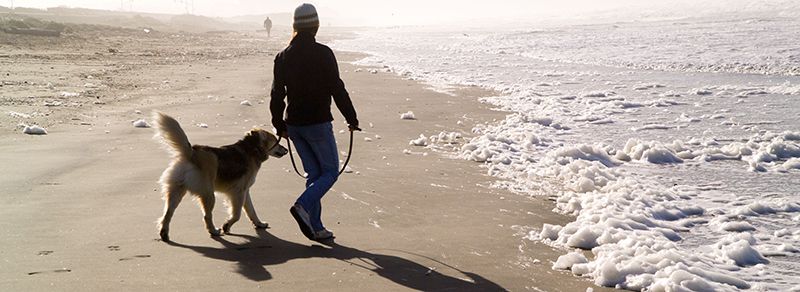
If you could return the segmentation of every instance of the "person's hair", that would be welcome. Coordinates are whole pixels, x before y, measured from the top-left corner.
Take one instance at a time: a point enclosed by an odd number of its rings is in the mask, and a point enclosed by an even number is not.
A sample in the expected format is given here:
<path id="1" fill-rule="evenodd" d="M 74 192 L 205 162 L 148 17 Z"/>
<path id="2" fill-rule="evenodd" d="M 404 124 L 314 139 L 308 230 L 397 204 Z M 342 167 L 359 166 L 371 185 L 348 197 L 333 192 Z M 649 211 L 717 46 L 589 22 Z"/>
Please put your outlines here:
<path id="1" fill-rule="evenodd" d="M 302 33 L 309 33 L 313 36 L 315 36 L 317 32 L 319 27 L 313 27 L 309 28 L 302 28 L 294 29 L 293 32 L 292 39 L 291 37 L 290 44 L 297 36 L 298 35 Z"/>

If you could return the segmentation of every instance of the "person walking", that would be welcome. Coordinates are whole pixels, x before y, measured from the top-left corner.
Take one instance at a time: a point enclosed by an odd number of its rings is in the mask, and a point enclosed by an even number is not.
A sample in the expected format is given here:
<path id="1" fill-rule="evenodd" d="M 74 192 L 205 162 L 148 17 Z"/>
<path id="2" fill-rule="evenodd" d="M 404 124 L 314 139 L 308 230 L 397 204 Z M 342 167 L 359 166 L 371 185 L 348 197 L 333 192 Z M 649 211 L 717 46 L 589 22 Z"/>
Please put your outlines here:
<path id="1" fill-rule="evenodd" d="M 268 37 L 270 37 L 272 25 L 272 21 L 268 17 L 264 20 L 263 25 L 266 30 L 268 34 Z"/>
<path id="2" fill-rule="evenodd" d="M 338 152 L 332 126 L 331 99 L 345 118 L 350 131 L 359 131 L 357 116 L 351 100 L 343 82 L 340 78 L 338 65 L 333 52 L 329 47 L 316 42 L 315 37 L 319 27 L 319 20 L 315 6 L 306 3 L 299 6 L 294 10 L 293 27 L 293 36 L 288 46 L 275 56 L 273 71 L 274 75 L 271 93 L 270 109 L 272 116 L 272 123 L 281 137 L 288 137 L 294 145 L 306 173 L 306 188 L 289 210 L 305 236 L 312 240 L 319 240 L 333 238 L 333 233 L 325 228 L 321 220 L 321 199 L 337 180 L 339 175 L 339 163 Z"/>

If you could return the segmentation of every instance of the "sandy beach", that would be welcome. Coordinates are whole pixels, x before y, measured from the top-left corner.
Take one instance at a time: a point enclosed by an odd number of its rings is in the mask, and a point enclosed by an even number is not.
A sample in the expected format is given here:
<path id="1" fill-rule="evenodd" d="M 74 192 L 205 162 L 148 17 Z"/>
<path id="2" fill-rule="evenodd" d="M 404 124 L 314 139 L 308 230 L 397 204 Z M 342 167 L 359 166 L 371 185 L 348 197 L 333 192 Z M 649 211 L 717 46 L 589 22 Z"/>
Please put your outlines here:
<path id="1" fill-rule="evenodd" d="M 133 30 L 91 30 L 51 37 L 0 34 L 0 81 L 0 197 L 3 207 L 0 213 L 0 286 L 9 291 L 253 291 L 609 291 L 566 271 L 551 270 L 553 262 L 566 251 L 522 238 L 530 231 L 514 225 L 541 226 L 545 223 L 564 225 L 570 218 L 551 212 L 555 204 L 544 197 L 531 198 L 488 187 L 497 179 L 487 176 L 479 163 L 448 158 L 429 149 L 409 145 L 410 140 L 448 130 L 470 138 L 473 125 L 503 118 L 506 114 L 476 100 L 493 93 L 476 88 L 459 88 L 448 94 L 428 90 L 426 86 L 378 68 L 362 68 L 349 64 L 362 56 L 338 51 L 341 75 L 352 98 L 364 131 L 355 133 L 350 168 L 324 198 L 323 222 L 337 235 L 333 242 L 318 243 L 304 238 L 288 211 L 305 184 L 293 171 L 289 157 L 269 160 L 263 165 L 251 193 L 260 218 L 270 224 L 270 228 L 256 231 L 244 218 L 232 227 L 232 234 L 211 238 L 203 228 L 200 209 L 186 197 L 173 218 L 169 243 L 160 242 L 155 221 L 162 215 L 163 202 L 157 180 L 171 159 L 152 138 L 155 130 L 132 125 L 141 119 L 150 122 L 155 109 L 177 117 L 193 144 L 219 146 L 233 143 L 254 126 L 272 129 L 268 107 L 273 57 L 288 41 L 289 29 L 276 29 L 268 40 L 265 32 L 194 33 Z M 339 151 L 346 153 L 349 140 L 343 118 L 334 110 Z M 335 37 L 347 37 L 346 29 L 321 29 L 318 40 L 324 43 Z M 219 227 L 228 213 L 220 196 L 213 216 Z M 23 134 L 24 125 L 37 125 L 46 130 L 46 135 Z M 416 119 L 400 119 L 400 114 L 413 110 Z"/>

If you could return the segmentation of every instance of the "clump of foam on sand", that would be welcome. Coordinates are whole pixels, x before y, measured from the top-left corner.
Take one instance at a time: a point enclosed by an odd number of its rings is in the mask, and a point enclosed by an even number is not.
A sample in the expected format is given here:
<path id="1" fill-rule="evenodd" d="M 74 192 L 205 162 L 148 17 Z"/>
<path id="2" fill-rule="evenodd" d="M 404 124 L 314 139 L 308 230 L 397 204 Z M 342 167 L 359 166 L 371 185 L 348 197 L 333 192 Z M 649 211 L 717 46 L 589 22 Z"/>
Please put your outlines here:
<path id="1" fill-rule="evenodd" d="M 408 113 L 401 113 L 400 118 L 403 119 L 408 119 L 412 120 L 415 119 L 415 116 L 413 112 L 411 111 L 406 112 Z"/>
<path id="2" fill-rule="evenodd" d="M 414 140 L 409 141 L 409 145 L 420 146 L 426 146 L 428 142 L 428 138 L 423 135 L 425 134 L 421 134 L 419 138 Z"/>
<path id="3" fill-rule="evenodd" d="M 35 125 L 31 126 L 28 126 L 26 125 L 23 131 L 23 133 L 31 135 L 46 135 L 47 133 L 48 132 L 44 129 L 40 127 Z"/>
<path id="4" fill-rule="evenodd" d="M 136 121 L 132 124 L 136 127 L 139 128 L 148 128 L 152 126 L 146 121 L 142 119 L 140 120 Z"/>

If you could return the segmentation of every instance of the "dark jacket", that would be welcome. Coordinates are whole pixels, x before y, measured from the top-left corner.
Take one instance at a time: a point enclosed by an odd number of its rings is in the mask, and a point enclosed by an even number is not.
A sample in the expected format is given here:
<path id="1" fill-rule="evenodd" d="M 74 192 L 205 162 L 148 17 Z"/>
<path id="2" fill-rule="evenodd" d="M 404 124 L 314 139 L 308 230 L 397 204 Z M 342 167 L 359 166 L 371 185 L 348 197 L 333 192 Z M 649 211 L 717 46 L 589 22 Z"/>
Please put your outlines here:
<path id="1" fill-rule="evenodd" d="M 338 65 L 333 52 L 329 47 L 315 42 L 314 36 L 309 33 L 299 33 L 285 49 L 276 55 L 274 62 L 274 78 L 272 86 L 270 107 L 273 125 L 280 133 L 286 131 L 286 125 L 299 126 L 306 126 L 333 121 L 331 110 L 331 96 L 349 125 L 357 126 L 358 122 L 352 102 L 339 75 Z"/>

